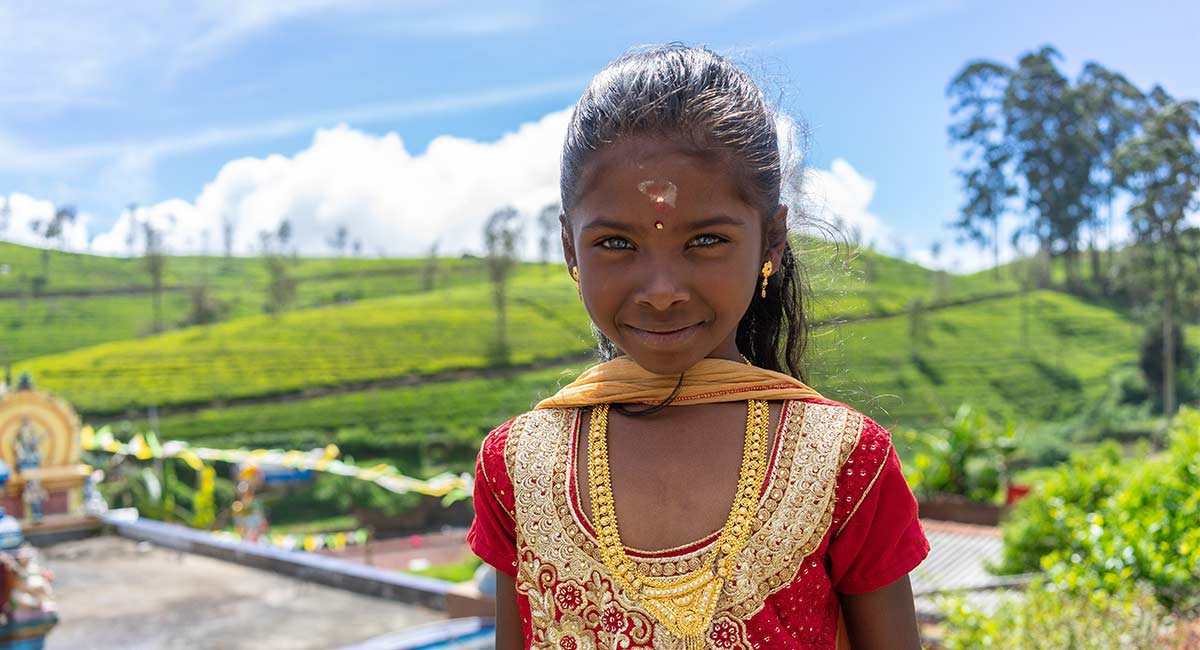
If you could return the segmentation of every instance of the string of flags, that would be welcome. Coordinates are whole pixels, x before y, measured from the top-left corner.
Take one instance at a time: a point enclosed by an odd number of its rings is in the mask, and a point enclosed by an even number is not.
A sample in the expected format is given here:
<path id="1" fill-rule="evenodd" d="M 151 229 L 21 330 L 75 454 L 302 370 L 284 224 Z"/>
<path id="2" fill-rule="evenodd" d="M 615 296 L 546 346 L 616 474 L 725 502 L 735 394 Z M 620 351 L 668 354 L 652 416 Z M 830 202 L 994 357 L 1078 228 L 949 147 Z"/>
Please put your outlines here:
<path id="1" fill-rule="evenodd" d="M 364 468 L 336 459 L 340 452 L 336 445 L 331 444 L 322 449 L 308 451 L 271 449 L 220 449 L 192 446 L 185 442 L 175 440 L 160 442 L 154 432 L 137 433 L 127 442 L 118 441 L 109 426 L 105 425 L 98 430 L 86 425 L 81 431 L 81 445 L 84 450 L 99 451 L 131 456 L 141 460 L 164 458 L 178 458 L 198 472 L 205 467 L 205 461 L 216 461 L 239 464 L 252 464 L 261 467 L 273 466 L 325 472 L 372 482 L 394 493 L 402 494 L 413 492 L 435 497 L 444 497 L 456 489 L 471 494 L 473 478 L 468 474 L 443 473 L 428 479 L 419 479 L 405 475 L 394 466 L 383 463 Z"/>
<path id="2" fill-rule="evenodd" d="M 330 533 L 308 534 L 277 534 L 261 535 L 255 540 L 259 543 L 267 542 L 274 546 L 289 550 L 296 550 L 300 549 L 311 552 L 326 549 L 334 551 L 343 551 L 347 546 L 366 544 L 370 539 L 369 531 L 365 527 L 351 531 L 342 531 Z M 235 532 L 227 531 L 216 531 L 212 534 L 222 538 L 241 541 L 242 537 Z"/>

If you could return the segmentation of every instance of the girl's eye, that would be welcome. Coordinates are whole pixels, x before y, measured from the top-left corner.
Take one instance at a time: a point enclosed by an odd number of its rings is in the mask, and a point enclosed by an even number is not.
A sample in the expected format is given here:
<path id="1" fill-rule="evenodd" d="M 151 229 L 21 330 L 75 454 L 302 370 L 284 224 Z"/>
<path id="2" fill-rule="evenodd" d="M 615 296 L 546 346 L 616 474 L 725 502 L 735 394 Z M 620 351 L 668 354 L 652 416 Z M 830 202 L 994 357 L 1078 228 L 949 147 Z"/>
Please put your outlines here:
<path id="1" fill-rule="evenodd" d="M 724 238 L 714 235 L 708 234 L 703 234 L 693 238 L 691 243 L 699 247 L 708 247 L 717 245 L 726 241 Z"/>
<path id="2" fill-rule="evenodd" d="M 628 240 L 622 237 L 608 237 L 600 241 L 599 244 L 602 248 L 613 250 L 624 250 L 632 248 L 632 243 Z"/>

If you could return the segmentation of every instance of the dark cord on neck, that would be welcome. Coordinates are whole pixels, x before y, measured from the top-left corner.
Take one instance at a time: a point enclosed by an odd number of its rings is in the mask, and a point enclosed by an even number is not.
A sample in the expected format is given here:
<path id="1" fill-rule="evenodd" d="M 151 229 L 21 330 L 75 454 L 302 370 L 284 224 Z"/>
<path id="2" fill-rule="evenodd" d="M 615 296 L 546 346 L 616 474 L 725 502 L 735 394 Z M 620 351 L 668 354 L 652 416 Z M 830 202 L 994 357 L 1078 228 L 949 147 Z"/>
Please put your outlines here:
<path id="1" fill-rule="evenodd" d="M 664 401 L 644 409 L 636 410 L 630 410 L 622 404 L 613 404 L 611 408 L 622 415 L 629 417 L 634 417 L 651 415 L 660 411 L 671 404 L 680 391 L 683 383 L 685 373 L 681 373 L 678 381 L 672 393 Z"/>

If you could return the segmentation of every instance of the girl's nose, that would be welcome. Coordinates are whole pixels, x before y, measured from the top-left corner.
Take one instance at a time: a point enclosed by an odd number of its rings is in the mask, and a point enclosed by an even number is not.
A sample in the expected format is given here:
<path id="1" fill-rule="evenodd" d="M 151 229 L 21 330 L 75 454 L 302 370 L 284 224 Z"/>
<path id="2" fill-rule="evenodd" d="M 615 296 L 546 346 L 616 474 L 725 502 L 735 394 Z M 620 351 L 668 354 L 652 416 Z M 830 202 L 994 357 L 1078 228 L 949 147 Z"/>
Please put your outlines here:
<path id="1" fill-rule="evenodd" d="M 636 293 L 636 301 L 640 304 L 650 307 L 658 311 L 666 311 L 677 304 L 685 302 L 689 299 L 689 293 L 684 282 L 669 269 L 647 269 Z"/>

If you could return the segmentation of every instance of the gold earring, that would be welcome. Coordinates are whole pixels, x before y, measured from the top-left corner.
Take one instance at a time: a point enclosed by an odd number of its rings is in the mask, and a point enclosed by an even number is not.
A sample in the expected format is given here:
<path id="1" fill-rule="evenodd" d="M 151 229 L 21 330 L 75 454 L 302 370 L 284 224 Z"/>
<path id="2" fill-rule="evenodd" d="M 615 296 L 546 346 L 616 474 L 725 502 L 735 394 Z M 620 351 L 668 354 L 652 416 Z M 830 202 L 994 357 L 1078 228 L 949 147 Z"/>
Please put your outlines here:
<path id="1" fill-rule="evenodd" d="M 571 269 L 571 275 L 577 285 L 577 291 L 578 297 L 580 302 L 582 302 L 582 296 L 581 289 L 579 285 L 579 280 L 578 267 L 574 265 Z"/>
<path id="2" fill-rule="evenodd" d="M 766 298 L 766 290 L 768 282 L 768 279 L 773 269 L 773 264 L 769 260 L 764 263 L 761 274 L 762 274 L 762 282 L 761 286 L 760 297 Z"/>

